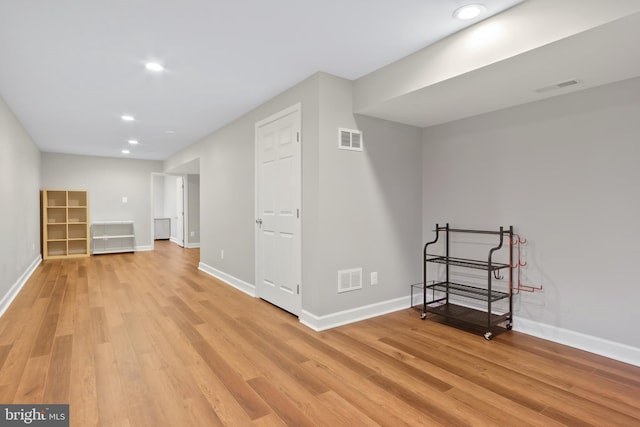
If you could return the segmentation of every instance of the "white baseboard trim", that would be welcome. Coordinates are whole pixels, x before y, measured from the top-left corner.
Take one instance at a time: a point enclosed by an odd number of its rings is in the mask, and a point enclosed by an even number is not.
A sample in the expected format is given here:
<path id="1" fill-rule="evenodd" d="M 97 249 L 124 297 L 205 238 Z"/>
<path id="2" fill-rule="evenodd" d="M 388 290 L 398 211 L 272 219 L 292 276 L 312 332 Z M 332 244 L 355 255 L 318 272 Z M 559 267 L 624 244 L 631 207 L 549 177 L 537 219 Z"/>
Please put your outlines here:
<path id="1" fill-rule="evenodd" d="M 189 243 L 186 247 L 190 249 L 200 248 L 200 243 Z"/>
<path id="2" fill-rule="evenodd" d="M 513 330 L 540 338 L 586 351 L 636 366 L 640 366 L 640 349 L 623 344 L 569 330 L 523 318 L 514 317 Z"/>
<path id="3" fill-rule="evenodd" d="M 136 252 L 143 251 L 152 251 L 154 250 L 154 246 L 152 245 L 145 245 L 143 246 L 136 246 L 135 249 Z"/>
<path id="4" fill-rule="evenodd" d="M 18 279 L 11 287 L 8 292 L 4 295 L 0 301 L 0 317 L 4 314 L 14 300 L 40 263 L 42 262 L 42 256 L 39 254 L 37 257 L 28 267 Z"/>
<path id="5" fill-rule="evenodd" d="M 586 351 L 636 366 L 640 366 L 640 349 L 627 345 L 565 329 L 514 316 L 513 330 L 550 341 Z M 321 316 L 317 316 L 303 309 L 299 318 L 300 322 L 316 331 L 321 331 L 374 317 L 409 308 L 411 297 L 407 296 L 392 300 Z M 414 295 L 413 305 L 422 303 L 422 295 L 419 299 Z"/>
<path id="6" fill-rule="evenodd" d="M 204 272 L 229 285 L 253 297 L 256 297 L 256 290 L 255 286 L 249 283 L 216 269 L 204 263 L 200 262 L 198 268 L 199 270 Z"/>
<path id="7" fill-rule="evenodd" d="M 408 296 L 386 301 L 372 304 L 322 316 L 317 316 L 307 311 L 302 310 L 299 319 L 301 323 L 316 331 L 321 331 L 367 319 L 405 309 L 410 307 L 410 297 Z"/>

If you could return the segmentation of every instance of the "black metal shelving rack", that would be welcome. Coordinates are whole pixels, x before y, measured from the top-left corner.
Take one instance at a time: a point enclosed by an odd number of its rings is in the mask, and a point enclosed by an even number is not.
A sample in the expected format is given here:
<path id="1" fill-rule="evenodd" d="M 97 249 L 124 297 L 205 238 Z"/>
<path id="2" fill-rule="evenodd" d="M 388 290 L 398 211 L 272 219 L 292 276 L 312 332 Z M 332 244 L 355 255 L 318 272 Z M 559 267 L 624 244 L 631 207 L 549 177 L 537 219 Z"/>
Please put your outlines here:
<path id="1" fill-rule="evenodd" d="M 450 228 L 448 223 L 443 227 L 436 224 L 435 232 L 436 236 L 434 240 L 425 244 L 423 254 L 423 308 L 422 319 L 426 319 L 429 312 L 443 317 L 448 323 L 468 329 L 477 330 L 484 333 L 484 339 L 491 340 L 497 333 L 512 329 L 513 315 L 512 287 L 513 281 L 513 274 L 511 266 L 513 265 L 512 243 L 513 239 L 513 226 L 501 227 L 497 230 L 478 230 L 456 229 Z M 499 239 L 498 245 L 490 249 L 487 261 L 454 257 L 450 257 L 450 237 L 451 233 L 462 233 L 496 235 Z M 450 270 L 451 266 L 487 271 L 486 287 L 476 286 L 452 282 L 450 278 Z M 431 263 L 441 264 L 445 265 L 445 280 L 427 284 L 427 265 Z M 450 295 L 460 296 L 487 303 L 485 311 L 472 308 L 450 302 Z M 509 281 L 507 290 L 494 290 L 492 283 L 493 276 L 498 274 L 499 270 L 508 269 Z M 442 233 L 445 237 L 444 248 L 445 255 L 432 254 L 428 252 L 429 246 L 437 243 Z M 509 253 L 509 263 L 500 263 L 493 260 L 494 253 L 507 246 Z M 493 304 L 504 299 L 508 299 L 508 312 L 495 313 L 492 308 Z M 427 299 L 430 290 L 431 300 Z"/>

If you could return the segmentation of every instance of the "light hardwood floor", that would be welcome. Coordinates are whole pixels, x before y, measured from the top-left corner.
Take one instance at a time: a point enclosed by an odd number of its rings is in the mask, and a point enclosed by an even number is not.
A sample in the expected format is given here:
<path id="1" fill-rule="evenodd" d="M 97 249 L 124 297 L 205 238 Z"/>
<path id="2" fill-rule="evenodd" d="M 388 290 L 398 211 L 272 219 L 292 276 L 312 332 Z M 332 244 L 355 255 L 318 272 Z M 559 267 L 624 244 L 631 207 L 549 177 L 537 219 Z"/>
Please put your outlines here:
<path id="1" fill-rule="evenodd" d="M 493 341 L 430 321 L 421 321 L 419 313 L 410 309 L 317 334 L 301 325 L 294 316 L 218 282 L 197 269 L 199 250 L 186 250 L 167 242 L 156 242 L 156 251 L 43 262 L 0 321 L 0 403 L 70 403 L 72 426 L 241 426 L 374 425 L 397 426 L 461 425 L 482 426 L 640 426 L 640 368 L 513 332 L 498 335 Z"/>

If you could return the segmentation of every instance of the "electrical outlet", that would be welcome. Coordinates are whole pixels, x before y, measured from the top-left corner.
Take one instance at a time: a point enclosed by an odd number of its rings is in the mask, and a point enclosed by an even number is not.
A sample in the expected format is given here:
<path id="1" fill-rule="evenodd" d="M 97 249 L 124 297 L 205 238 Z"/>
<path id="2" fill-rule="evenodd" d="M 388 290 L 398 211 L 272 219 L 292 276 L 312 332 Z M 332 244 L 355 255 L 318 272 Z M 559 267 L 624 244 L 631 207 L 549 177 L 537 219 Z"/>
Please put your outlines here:
<path id="1" fill-rule="evenodd" d="M 128 202 L 128 198 L 125 196 L 123 196 L 122 199 L 122 203 L 125 204 Z"/>
<path id="2" fill-rule="evenodd" d="M 195 237 L 195 231 L 191 231 L 190 233 L 190 237 Z"/>
<path id="3" fill-rule="evenodd" d="M 220 255 L 220 259 L 224 259 L 224 250 L 221 250 Z"/>
<path id="4" fill-rule="evenodd" d="M 371 275 L 371 285 L 377 285 L 378 283 L 378 273 L 376 272 L 372 272 Z"/>

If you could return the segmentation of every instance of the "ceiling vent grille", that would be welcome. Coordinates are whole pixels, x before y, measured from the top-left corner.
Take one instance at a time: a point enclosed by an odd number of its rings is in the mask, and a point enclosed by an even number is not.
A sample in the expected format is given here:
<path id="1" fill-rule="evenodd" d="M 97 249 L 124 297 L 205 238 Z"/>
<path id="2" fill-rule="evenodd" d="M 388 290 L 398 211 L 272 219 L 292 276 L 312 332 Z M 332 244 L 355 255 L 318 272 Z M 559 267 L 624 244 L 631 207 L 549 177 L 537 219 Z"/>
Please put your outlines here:
<path id="1" fill-rule="evenodd" d="M 576 85 L 580 82 L 577 80 L 573 79 L 566 81 L 562 82 L 541 88 L 535 90 L 535 92 L 539 93 L 543 93 L 547 92 L 564 88 L 570 86 Z"/>
<path id="2" fill-rule="evenodd" d="M 363 288 L 362 287 L 362 268 L 356 268 L 358 269 L 338 270 L 338 293 L 346 292 Z"/>
<path id="3" fill-rule="evenodd" d="M 363 139 L 362 132 L 357 130 L 343 128 L 339 128 L 339 136 L 338 147 L 341 149 L 356 151 L 363 151 Z"/>

